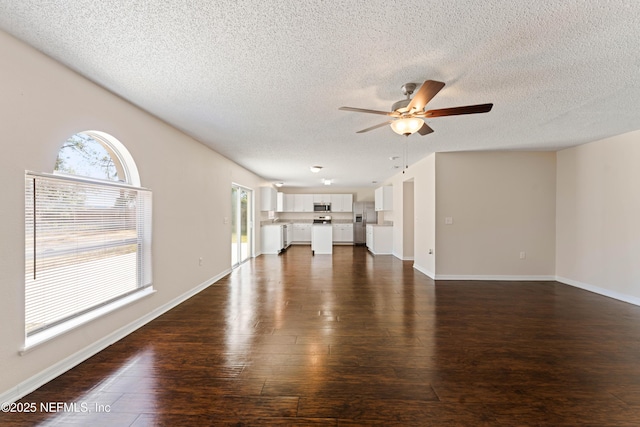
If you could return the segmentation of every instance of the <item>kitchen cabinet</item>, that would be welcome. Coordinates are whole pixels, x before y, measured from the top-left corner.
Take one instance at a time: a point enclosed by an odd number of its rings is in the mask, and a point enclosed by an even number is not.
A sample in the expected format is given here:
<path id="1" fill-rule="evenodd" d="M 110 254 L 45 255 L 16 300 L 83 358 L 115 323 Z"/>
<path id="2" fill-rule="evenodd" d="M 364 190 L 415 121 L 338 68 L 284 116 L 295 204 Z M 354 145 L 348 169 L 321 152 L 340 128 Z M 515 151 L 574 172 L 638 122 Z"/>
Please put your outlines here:
<path id="1" fill-rule="evenodd" d="M 283 224 L 282 227 L 282 232 L 284 244 L 284 249 L 288 248 L 291 244 L 293 239 L 293 228 L 291 224 Z"/>
<path id="2" fill-rule="evenodd" d="M 353 243 L 353 226 L 352 222 L 347 224 L 332 224 L 333 230 L 333 242 L 338 243 Z"/>
<path id="3" fill-rule="evenodd" d="M 331 212 L 352 212 L 353 208 L 353 194 L 331 194 Z"/>
<path id="4" fill-rule="evenodd" d="M 376 189 L 374 194 L 375 196 L 375 211 L 393 211 L 393 186 L 383 186 Z"/>
<path id="5" fill-rule="evenodd" d="M 294 194 L 293 197 L 294 205 L 293 212 L 313 212 L 313 194 Z"/>
<path id="6" fill-rule="evenodd" d="M 281 212 L 295 212 L 294 194 L 288 194 L 284 193 L 283 211 Z"/>
<path id="7" fill-rule="evenodd" d="M 276 198 L 272 209 L 266 210 L 274 210 L 278 212 L 314 212 L 314 203 L 327 204 L 331 204 L 331 212 L 353 212 L 353 194 L 291 194 L 280 192 L 276 192 Z"/>
<path id="8" fill-rule="evenodd" d="M 285 231 L 283 228 L 283 224 L 270 224 L 261 226 L 261 238 L 262 254 L 278 254 L 286 248 Z"/>
<path id="9" fill-rule="evenodd" d="M 331 203 L 331 194 L 314 194 L 312 195 L 313 199 L 313 203 L 319 203 L 326 204 Z"/>
<path id="10" fill-rule="evenodd" d="M 388 254 L 392 254 L 393 246 L 393 226 L 373 225 L 366 225 L 366 245 L 370 252 L 375 255 Z"/>
<path id="11" fill-rule="evenodd" d="M 294 194 L 289 194 L 281 192 L 277 192 L 277 203 L 276 212 L 295 212 L 295 199 Z"/>
<path id="12" fill-rule="evenodd" d="M 342 195 L 343 201 L 343 212 L 352 212 L 353 210 L 353 194 L 344 194 Z"/>
<path id="13" fill-rule="evenodd" d="M 293 242 L 304 243 L 311 243 L 311 230 L 312 224 L 308 223 L 293 223 Z"/>
<path id="14" fill-rule="evenodd" d="M 324 224 L 313 224 L 312 227 L 312 242 L 311 244 L 312 254 L 332 254 L 333 246 L 333 239 L 332 235 L 333 229 L 332 225 Z"/>
<path id="15" fill-rule="evenodd" d="M 270 187 L 261 187 L 261 200 L 260 205 L 261 211 L 277 211 L 277 192 L 274 188 Z"/>
<path id="16" fill-rule="evenodd" d="M 283 212 L 284 210 L 284 193 L 282 192 L 277 192 L 276 212 Z"/>

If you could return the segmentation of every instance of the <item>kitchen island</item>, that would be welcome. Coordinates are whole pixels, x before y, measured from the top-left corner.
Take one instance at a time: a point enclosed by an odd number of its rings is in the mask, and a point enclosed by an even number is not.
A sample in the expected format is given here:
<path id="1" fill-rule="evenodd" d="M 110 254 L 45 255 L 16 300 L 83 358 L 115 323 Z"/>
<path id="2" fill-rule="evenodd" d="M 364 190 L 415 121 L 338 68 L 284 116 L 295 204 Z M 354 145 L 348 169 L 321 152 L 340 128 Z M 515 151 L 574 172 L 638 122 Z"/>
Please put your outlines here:
<path id="1" fill-rule="evenodd" d="M 390 225 L 366 224 L 366 246 L 371 253 L 375 255 L 383 255 L 392 254 L 393 244 L 393 227 Z"/>
<path id="2" fill-rule="evenodd" d="M 312 227 L 311 240 L 311 244 L 312 254 L 332 254 L 333 244 L 333 228 L 331 224 L 313 224 Z"/>

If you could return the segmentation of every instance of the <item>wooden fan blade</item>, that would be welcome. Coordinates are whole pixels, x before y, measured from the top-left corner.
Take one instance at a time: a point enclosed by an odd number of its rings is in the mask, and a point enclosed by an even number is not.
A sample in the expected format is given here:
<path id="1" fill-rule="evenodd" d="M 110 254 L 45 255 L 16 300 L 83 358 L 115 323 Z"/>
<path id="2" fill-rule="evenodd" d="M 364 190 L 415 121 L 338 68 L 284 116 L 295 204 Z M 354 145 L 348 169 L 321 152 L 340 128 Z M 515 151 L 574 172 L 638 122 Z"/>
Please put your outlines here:
<path id="1" fill-rule="evenodd" d="M 419 134 L 423 136 L 431 133 L 435 131 L 431 128 L 425 123 L 424 123 L 422 127 L 417 131 Z"/>
<path id="2" fill-rule="evenodd" d="M 363 133 L 379 128 L 394 122 L 391 120 L 368 128 L 361 130 L 355 133 Z"/>
<path id="3" fill-rule="evenodd" d="M 481 113 L 485 113 L 491 111 L 493 105 L 491 102 L 487 104 L 482 104 L 449 108 L 439 109 L 433 110 L 429 110 L 424 113 L 424 116 L 420 115 L 420 117 L 440 117 L 445 116 L 460 115 Z"/>
<path id="4" fill-rule="evenodd" d="M 339 110 L 366 113 L 377 114 L 382 115 L 393 116 L 397 116 L 397 113 L 393 112 L 381 111 L 377 110 L 365 109 L 350 107 L 346 107 L 344 106 L 339 108 Z"/>
<path id="5" fill-rule="evenodd" d="M 426 105 L 445 85 L 445 83 L 431 80 L 428 80 L 424 82 L 407 107 L 409 111 L 416 110 L 423 111 Z"/>

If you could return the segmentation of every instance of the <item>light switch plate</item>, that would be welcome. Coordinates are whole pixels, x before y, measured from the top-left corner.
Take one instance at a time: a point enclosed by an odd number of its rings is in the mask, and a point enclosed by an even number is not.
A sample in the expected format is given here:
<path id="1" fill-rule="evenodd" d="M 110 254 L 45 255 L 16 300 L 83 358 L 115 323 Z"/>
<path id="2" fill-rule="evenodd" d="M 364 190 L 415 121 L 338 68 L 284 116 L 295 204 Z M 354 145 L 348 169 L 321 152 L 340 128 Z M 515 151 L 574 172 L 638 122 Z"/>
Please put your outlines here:
<path id="1" fill-rule="evenodd" d="M 453 217 L 445 217 L 445 225 L 452 225 L 453 223 Z"/>

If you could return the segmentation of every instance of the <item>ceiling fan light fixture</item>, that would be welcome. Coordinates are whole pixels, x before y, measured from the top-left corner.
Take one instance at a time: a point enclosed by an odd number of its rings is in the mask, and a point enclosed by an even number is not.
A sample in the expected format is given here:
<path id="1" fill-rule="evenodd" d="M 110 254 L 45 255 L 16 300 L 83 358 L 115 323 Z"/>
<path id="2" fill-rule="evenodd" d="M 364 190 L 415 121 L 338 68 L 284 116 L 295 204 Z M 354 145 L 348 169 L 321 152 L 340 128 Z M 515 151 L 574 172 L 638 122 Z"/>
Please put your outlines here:
<path id="1" fill-rule="evenodd" d="M 320 170 L 324 167 L 320 166 L 311 166 L 310 169 L 311 172 L 316 173 L 320 172 Z"/>
<path id="2" fill-rule="evenodd" d="M 423 126 L 424 122 L 422 119 L 413 117 L 414 118 L 403 118 L 393 121 L 390 125 L 393 131 L 398 134 L 407 136 L 412 134 L 416 132 Z"/>

